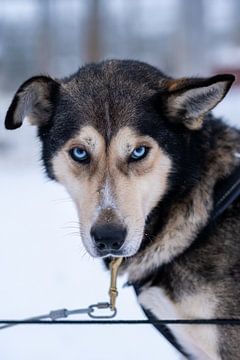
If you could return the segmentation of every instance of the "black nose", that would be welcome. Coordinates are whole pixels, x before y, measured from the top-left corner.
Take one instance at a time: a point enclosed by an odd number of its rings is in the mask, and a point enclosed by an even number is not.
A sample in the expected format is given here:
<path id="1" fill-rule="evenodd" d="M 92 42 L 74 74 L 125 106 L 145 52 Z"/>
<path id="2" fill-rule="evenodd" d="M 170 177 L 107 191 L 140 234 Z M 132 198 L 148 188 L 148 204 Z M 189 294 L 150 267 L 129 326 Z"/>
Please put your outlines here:
<path id="1" fill-rule="evenodd" d="M 120 249 L 124 242 L 126 235 L 126 229 L 123 227 L 119 225 L 113 224 L 105 224 L 101 225 L 99 224 L 94 226 L 91 230 L 91 235 L 93 238 L 96 244 L 96 246 L 100 253 L 105 254 L 112 252 L 115 252 Z"/>

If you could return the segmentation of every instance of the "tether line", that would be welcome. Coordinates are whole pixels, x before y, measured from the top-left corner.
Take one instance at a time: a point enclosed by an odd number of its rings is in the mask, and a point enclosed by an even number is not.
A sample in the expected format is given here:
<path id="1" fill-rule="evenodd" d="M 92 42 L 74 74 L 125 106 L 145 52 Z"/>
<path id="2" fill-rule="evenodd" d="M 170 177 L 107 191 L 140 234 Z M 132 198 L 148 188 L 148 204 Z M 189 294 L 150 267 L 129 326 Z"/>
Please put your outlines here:
<path id="1" fill-rule="evenodd" d="M 166 319 L 153 321 L 145 320 L 84 320 L 55 320 L 57 321 L 49 320 L 0 320 L 0 325 L 149 325 L 163 325 L 172 324 L 179 325 L 184 324 L 207 325 L 240 325 L 240 319 L 221 319 L 217 318 L 215 319 Z"/>

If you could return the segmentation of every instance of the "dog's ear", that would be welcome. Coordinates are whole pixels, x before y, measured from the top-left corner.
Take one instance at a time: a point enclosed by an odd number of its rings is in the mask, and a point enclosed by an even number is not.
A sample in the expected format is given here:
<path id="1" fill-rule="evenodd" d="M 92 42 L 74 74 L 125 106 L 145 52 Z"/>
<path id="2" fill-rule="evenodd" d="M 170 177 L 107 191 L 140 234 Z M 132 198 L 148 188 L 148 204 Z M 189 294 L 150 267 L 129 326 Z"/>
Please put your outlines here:
<path id="1" fill-rule="evenodd" d="M 234 75 L 228 74 L 222 74 L 224 75 L 219 75 L 208 78 L 189 78 L 174 80 L 166 80 L 166 98 L 164 95 L 164 106 L 170 119 L 179 122 L 183 122 L 186 127 L 193 130 L 201 128 L 204 119 L 204 115 L 211 110 L 224 98 L 235 79 Z"/>
<path id="2" fill-rule="evenodd" d="M 31 78 L 22 84 L 16 93 L 8 110 L 5 121 L 5 127 L 8 129 L 15 129 L 21 126 L 25 117 L 27 117 L 31 124 L 41 126 L 47 123 L 51 115 L 52 111 L 53 103 L 53 99 L 57 92 L 59 88 L 60 84 L 56 81 L 47 76 L 36 76 Z"/>

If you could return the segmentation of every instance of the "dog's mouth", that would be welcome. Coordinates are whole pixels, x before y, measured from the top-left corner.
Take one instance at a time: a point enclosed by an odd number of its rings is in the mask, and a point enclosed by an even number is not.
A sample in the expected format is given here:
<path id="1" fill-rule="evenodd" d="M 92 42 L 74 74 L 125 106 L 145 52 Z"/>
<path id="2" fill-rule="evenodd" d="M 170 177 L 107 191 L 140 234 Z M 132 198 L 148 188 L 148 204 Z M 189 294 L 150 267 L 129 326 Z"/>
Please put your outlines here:
<path id="1" fill-rule="evenodd" d="M 136 253 L 137 252 L 131 253 L 133 252 L 129 252 L 123 249 L 124 250 L 114 251 L 115 250 L 107 251 L 103 251 L 99 252 L 98 249 L 95 249 L 95 253 L 94 257 L 105 258 L 109 258 L 126 257 L 131 257 L 135 255 Z"/>
<path id="2" fill-rule="evenodd" d="M 108 251 L 109 250 L 99 252 L 98 249 L 96 249 L 97 257 L 105 258 L 108 257 L 121 257 L 125 256 L 125 252 L 120 251 L 122 250 L 116 251 L 112 250 Z"/>
<path id="3" fill-rule="evenodd" d="M 128 246 L 123 245 L 123 247 L 118 250 L 112 249 L 100 249 L 95 246 L 90 249 L 89 248 L 87 249 L 91 256 L 98 258 L 108 258 L 127 257 L 131 257 L 135 255 L 137 252 L 139 250 L 131 247 L 130 249 Z"/>

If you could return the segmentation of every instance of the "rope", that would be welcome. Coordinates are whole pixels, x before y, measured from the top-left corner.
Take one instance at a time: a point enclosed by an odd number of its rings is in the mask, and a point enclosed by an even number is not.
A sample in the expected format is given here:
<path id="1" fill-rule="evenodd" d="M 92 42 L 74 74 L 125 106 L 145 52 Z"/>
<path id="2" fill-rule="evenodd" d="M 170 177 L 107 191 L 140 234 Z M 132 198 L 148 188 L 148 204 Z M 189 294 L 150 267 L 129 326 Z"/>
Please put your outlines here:
<path id="1" fill-rule="evenodd" d="M 217 318 L 215 319 L 174 319 L 170 320 L 168 319 L 152 321 L 146 320 L 55 320 L 57 321 L 51 320 L 0 320 L 0 325 L 149 325 L 147 324 L 154 325 L 161 325 L 174 324 L 179 325 L 184 324 L 207 325 L 227 325 L 236 326 L 234 325 L 240 326 L 240 319 L 226 319 L 222 318 L 222 319 Z"/>

